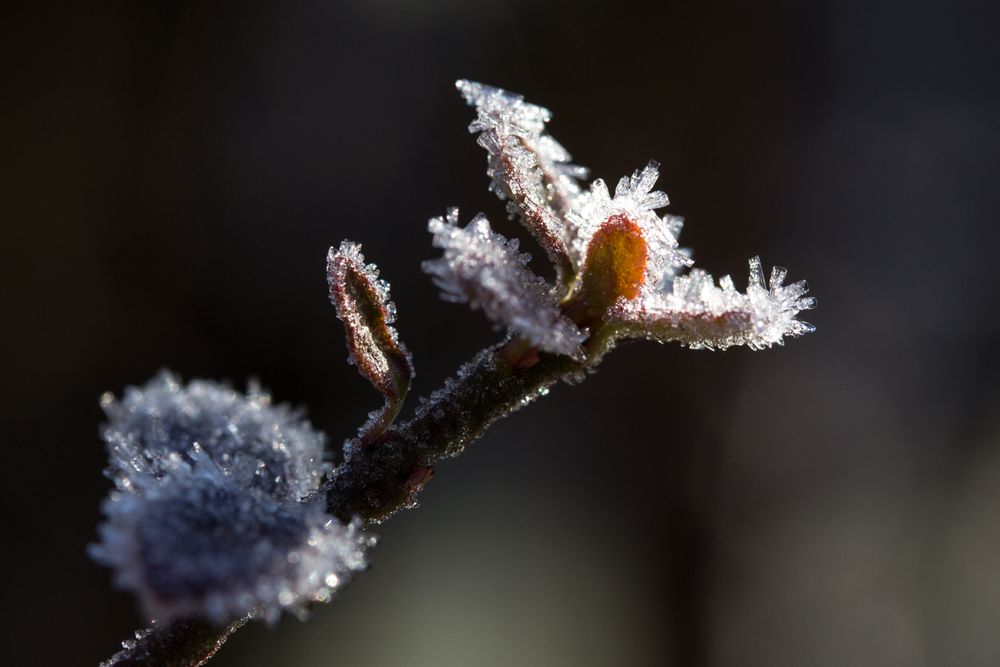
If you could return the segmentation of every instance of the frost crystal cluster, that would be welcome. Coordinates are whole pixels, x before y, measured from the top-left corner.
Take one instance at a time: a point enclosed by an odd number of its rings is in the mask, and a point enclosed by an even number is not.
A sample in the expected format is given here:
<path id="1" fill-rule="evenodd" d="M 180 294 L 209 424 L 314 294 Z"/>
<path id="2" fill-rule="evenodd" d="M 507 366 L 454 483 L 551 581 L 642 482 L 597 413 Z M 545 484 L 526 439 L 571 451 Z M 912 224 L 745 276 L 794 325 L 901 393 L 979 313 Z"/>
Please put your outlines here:
<path id="1" fill-rule="evenodd" d="M 545 131 L 551 115 L 547 109 L 525 102 L 521 96 L 473 82 L 460 81 L 455 85 L 478 114 L 470 129 L 487 152 L 491 189 L 508 202 L 508 210 L 535 236 L 558 271 L 555 284 L 547 284 L 527 267 L 527 257 L 516 253 L 516 243 L 492 232 L 484 215 L 478 214 L 465 229 L 458 226 L 457 211 L 431 221 L 428 227 L 445 256 L 424 265 L 449 300 L 466 301 L 543 351 L 574 356 L 591 353 L 597 359 L 617 338 L 638 337 L 708 349 L 744 345 L 760 350 L 814 329 L 796 318 L 799 311 L 815 307 L 803 281 L 784 286 L 785 269 L 774 268 L 769 286 L 763 279 L 759 259 L 752 260 L 749 287 L 745 293 L 738 292 L 727 275 L 718 284 L 700 268 L 681 273 L 693 263 L 688 254 L 677 248 L 682 219 L 655 212 L 669 203 L 666 194 L 653 189 L 659 173 L 655 161 L 618 182 L 613 195 L 601 178 L 582 189 L 578 181 L 587 176 L 587 169 L 570 164 L 571 155 Z"/>
<path id="2" fill-rule="evenodd" d="M 116 487 L 102 507 L 107 519 L 100 529 L 101 541 L 90 549 L 96 560 L 115 568 L 117 584 L 136 592 L 148 617 L 162 622 L 177 617 L 204 616 L 220 623 L 249 613 L 275 620 L 281 610 L 302 610 L 307 602 L 324 600 L 355 572 L 365 568 L 365 551 L 371 540 L 356 523 L 344 525 L 327 515 L 322 500 L 316 494 L 330 467 L 324 460 L 325 437 L 285 406 L 272 406 L 268 395 L 253 387 L 246 396 L 212 382 L 195 381 L 183 387 L 171 374 L 163 373 L 142 388 L 129 388 L 121 402 L 108 395 L 101 400 L 109 420 L 102 431 L 110 457 L 108 472 Z"/>
<path id="3" fill-rule="evenodd" d="M 505 324 L 514 332 L 545 351 L 577 357 L 586 335 L 559 311 L 557 300 L 550 287 L 527 267 L 531 255 L 518 252 L 518 239 L 509 240 L 492 231 L 484 214 L 478 214 L 464 229 L 458 225 L 458 209 L 451 209 L 444 218 L 433 218 L 428 226 L 434 237 L 434 245 L 445 250 L 442 259 L 424 262 L 423 268 L 443 291 L 444 299 L 459 302 L 468 302 L 473 309 L 482 309 L 491 320 Z"/>

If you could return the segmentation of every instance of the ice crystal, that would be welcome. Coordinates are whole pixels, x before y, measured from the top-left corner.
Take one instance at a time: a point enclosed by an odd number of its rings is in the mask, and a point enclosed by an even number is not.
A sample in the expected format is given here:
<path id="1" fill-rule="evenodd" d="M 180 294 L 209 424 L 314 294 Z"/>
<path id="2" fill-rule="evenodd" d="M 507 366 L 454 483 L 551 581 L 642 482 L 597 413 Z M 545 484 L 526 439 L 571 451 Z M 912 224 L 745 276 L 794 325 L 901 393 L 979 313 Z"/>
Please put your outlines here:
<path id="1" fill-rule="evenodd" d="M 527 267 L 531 256 L 518 252 L 518 240 L 509 240 L 492 230 L 484 214 L 476 215 L 464 228 L 458 225 L 458 209 L 450 209 L 444 217 L 432 218 L 427 226 L 434 237 L 434 245 L 444 251 L 443 258 L 424 262 L 423 268 L 443 291 L 444 299 L 468 303 L 473 309 L 482 309 L 491 320 L 506 326 L 542 350 L 572 356 L 578 355 L 580 345 L 587 336 L 561 313 L 551 288 Z"/>
<path id="2" fill-rule="evenodd" d="M 769 283 L 765 283 L 759 257 L 750 260 L 749 284 L 746 293 L 738 293 L 730 276 L 723 276 L 717 286 L 710 275 L 699 269 L 674 279 L 671 292 L 629 302 L 619 301 L 611 316 L 624 323 L 631 332 L 663 342 L 675 341 L 692 348 L 723 349 L 736 345 L 745 345 L 755 350 L 783 344 L 784 336 L 799 336 L 813 331 L 815 327 L 796 318 L 798 312 L 815 307 L 815 299 L 804 296 L 808 290 L 804 280 L 785 285 L 786 269 L 773 267 Z"/>
<path id="3" fill-rule="evenodd" d="M 324 437 L 288 407 L 272 406 L 268 395 L 254 388 L 246 396 L 211 382 L 195 381 L 184 387 L 173 376 L 163 373 L 143 388 L 129 388 L 121 402 L 107 396 L 102 401 L 110 421 L 101 432 L 109 448 L 109 474 L 117 486 L 102 506 L 106 519 L 99 530 L 101 542 L 91 547 L 92 557 L 114 569 L 117 584 L 136 593 L 146 614 L 159 621 L 199 614 L 220 623 L 253 612 L 273 621 L 282 610 L 302 610 L 306 603 L 324 600 L 355 572 L 365 567 L 364 552 L 371 542 L 357 524 L 344 525 L 329 517 L 316 493 L 330 467 L 322 461 Z"/>
<path id="4" fill-rule="evenodd" d="M 130 491 L 137 472 L 161 477 L 176 468 L 176 458 L 191 462 L 197 445 L 224 473 L 240 477 L 247 484 L 281 500 L 299 500 L 317 489 L 330 466 L 324 461 L 325 436 L 312 428 L 299 411 L 282 405 L 273 406 L 269 394 L 252 385 L 247 395 L 210 381 L 194 380 L 184 387 L 173 374 L 162 372 L 143 387 L 128 387 L 121 402 L 108 394 L 101 399 L 109 420 L 101 432 L 109 451 L 109 474 L 121 490 Z"/>
<path id="5" fill-rule="evenodd" d="M 338 249 L 330 248 L 327 263 L 327 272 L 331 299 L 345 328 L 349 363 L 356 365 L 359 371 L 385 398 L 384 407 L 371 413 L 368 422 L 358 430 L 361 436 L 376 436 L 391 424 L 402 405 L 414 374 L 412 359 L 393 326 L 396 314 L 395 306 L 390 299 L 388 282 L 380 279 L 377 267 L 373 264 L 366 264 L 359 245 L 345 240 Z"/>
<path id="6" fill-rule="evenodd" d="M 547 109 L 525 102 L 522 96 L 498 88 L 460 79 L 455 85 L 467 102 L 477 110 L 477 118 L 468 129 L 479 134 L 478 142 L 489 154 L 488 174 L 491 178 L 491 189 L 501 198 L 509 201 L 508 208 L 512 215 L 518 215 L 526 226 L 538 240 L 553 264 L 562 269 L 568 268 L 569 254 L 563 217 L 581 193 L 577 180 L 587 177 L 587 169 L 569 163 L 571 156 L 557 141 L 545 132 L 545 125 L 552 115 Z"/>

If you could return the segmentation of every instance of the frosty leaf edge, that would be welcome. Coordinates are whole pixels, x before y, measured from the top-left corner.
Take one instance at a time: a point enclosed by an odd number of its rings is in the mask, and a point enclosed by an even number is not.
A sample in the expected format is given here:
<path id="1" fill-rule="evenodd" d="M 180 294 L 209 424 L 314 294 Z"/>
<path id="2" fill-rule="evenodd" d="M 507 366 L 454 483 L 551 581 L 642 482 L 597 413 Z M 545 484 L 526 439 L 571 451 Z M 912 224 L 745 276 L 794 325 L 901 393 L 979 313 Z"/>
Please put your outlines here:
<path id="1" fill-rule="evenodd" d="M 377 436 L 390 426 L 401 409 L 415 373 L 411 356 L 392 325 L 395 320 L 395 306 L 389 296 L 389 284 L 380 278 L 377 266 L 366 263 L 359 244 L 344 240 L 337 250 L 330 248 L 327 261 L 327 274 L 331 300 L 345 328 L 345 339 L 349 354 L 348 360 L 385 398 L 384 407 L 369 414 L 369 420 L 358 430 L 363 439 Z"/>

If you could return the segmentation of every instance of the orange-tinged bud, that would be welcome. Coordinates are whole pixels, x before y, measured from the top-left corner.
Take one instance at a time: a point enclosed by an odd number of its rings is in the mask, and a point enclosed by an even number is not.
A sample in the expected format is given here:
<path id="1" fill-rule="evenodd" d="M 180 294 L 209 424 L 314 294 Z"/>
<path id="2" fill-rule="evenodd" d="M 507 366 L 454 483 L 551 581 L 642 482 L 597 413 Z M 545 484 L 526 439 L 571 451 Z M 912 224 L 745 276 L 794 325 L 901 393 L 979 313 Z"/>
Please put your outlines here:
<path id="1" fill-rule="evenodd" d="M 617 214 L 608 218 L 592 236 L 588 245 L 582 270 L 570 295 L 564 303 L 564 310 L 569 317 L 578 323 L 587 324 L 596 319 L 603 319 L 608 310 L 621 298 L 629 300 L 637 297 L 646 278 L 647 245 L 639 225 L 624 214 Z"/>

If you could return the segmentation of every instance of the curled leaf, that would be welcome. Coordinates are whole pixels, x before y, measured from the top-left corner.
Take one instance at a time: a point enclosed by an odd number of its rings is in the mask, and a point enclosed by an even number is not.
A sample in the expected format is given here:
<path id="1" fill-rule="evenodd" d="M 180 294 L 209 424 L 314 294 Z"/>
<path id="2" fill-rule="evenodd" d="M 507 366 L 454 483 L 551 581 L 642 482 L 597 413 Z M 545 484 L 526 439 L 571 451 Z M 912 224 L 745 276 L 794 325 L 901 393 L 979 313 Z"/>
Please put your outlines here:
<path id="1" fill-rule="evenodd" d="M 384 407 L 370 414 L 368 422 L 358 431 L 363 438 L 372 438 L 384 432 L 392 423 L 401 408 L 414 374 L 412 359 L 392 325 L 395 319 L 395 306 L 389 299 L 389 284 L 378 278 L 378 268 L 372 264 L 366 265 L 359 244 L 343 241 L 338 250 L 331 248 L 328 255 L 327 268 L 330 297 L 345 328 L 350 363 L 355 364 L 359 371 L 385 398 Z"/>

